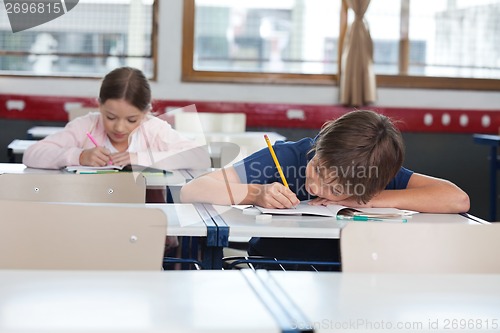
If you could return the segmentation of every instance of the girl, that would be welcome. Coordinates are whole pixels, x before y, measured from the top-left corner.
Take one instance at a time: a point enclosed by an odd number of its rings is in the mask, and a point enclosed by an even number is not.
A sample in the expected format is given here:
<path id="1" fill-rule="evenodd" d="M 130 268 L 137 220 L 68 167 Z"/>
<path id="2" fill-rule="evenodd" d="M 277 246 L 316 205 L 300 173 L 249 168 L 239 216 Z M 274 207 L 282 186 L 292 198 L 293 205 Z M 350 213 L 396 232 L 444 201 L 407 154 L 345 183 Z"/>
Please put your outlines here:
<path id="1" fill-rule="evenodd" d="M 150 166 L 163 169 L 206 168 L 210 167 L 210 159 L 206 150 L 187 139 L 171 128 L 167 122 L 151 115 L 151 90 L 148 80 L 140 70 L 128 67 L 122 67 L 111 71 L 103 79 L 99 95 L 99 111 L 75 119 L 67 124 L 63 130 L 48 137 L 29 147 L 23 156 L 23 162 L 26 166 L 34 168 L 57 169 L 64 167 L 77 165 L 94 166 L 137 164 L 143 166 Z M 166 194 L 164 190 L 148 190 L 146 192 L 146 202 L 165 202 Z M 168 236 L 166 242 L 165 251 L 166 255 L 178 245 L 177 237 Z"/>
<path id="2" fill-rule="evenodd" d="M 102 82 L 99 95 L 99 112 L 91 113 L 75 119 L 67 124 L 63 131 L 53 134 L 28 148 L 23 157 L 23 162 L 26 166 L 35 168 L 58 169 L 70 165 L 103 166 L 109 164 L 120 165 L 135 164 L 166 169 L 199 168 L 210 168 L 210 159 L 206 151 L 178 133 L 166 122 L 151 115 L 151 90 L 148 80 L 140 70 L 128 67 L 122 67 L 112 71 L 105 76 Z M 92 142 L 87 133 L 94 139 L 98 146 Z"/>

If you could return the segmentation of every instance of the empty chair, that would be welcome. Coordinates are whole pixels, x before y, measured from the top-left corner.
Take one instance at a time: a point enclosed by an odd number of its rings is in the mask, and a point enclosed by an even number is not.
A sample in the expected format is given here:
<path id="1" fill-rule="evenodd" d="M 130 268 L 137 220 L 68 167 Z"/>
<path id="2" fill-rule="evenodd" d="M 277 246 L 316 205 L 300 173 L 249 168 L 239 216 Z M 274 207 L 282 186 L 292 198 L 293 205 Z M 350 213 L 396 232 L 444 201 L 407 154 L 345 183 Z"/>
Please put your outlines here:
<path id="1" fill-rule="evenodd" d="M 200 112 L 177 112 L 174 116 L 175 129 L 181 132 L 201 145 L 207 144 L 213 167 L 219 168 L 225 166 L 231 161 L 235 160 L 240 154 L 240 146 L 232 142 L 231 133 L 241 133 L 246 131 L 246 114 L 242 113 L 222 113 Z M 224 133 L 228 133 L 227 137 Z"/>
<path id="2" fill-rule="evenodd" d="M 352 223 L 343 228 L 340 235 L 342 272 L 433 273 L 500 273 L 500 261 L 497 256 L 500 251 L 500 225 L 490 224 L 484 225 L 415 223 L 403 224 L 384 223 Z"/>
<path id="3" fill-rule="evenodd" d="M 96 174 L 84 174 L 56 173 L 52 174 L 36 173 L 14 174 L 4 174 L 0 175 L 0 200 L 19 200 L 28 201 L 102 203 L 145 203 L 146 183 L 144 176 L 139 173 L 122 173 Z"/>
<path id="4" fill-rule="evenodd" d="M 73 204 L 9 201 L 0 201 L 0 210 L 2 214 L 0 229 L 4 239 L 0 244 L 0 269 L 70 269 L 103 270 L 161 270 L 167 222 L 165 214 L 160 209 L 141 207 L 129 207 L 121 205 L 111 205 Z"/>
<path id="5" fill-rule="evenodd" d="M 245 131 L 246 127 L 246 115 L 243 113 L 222 113 L 200 112 L 179 112 L 175 114 L 175 129 L 182 132 L 186 132 L 205 133 L 210 132 L 233 133 L 240 133 Z"/>
<path id="6" fill-rule="evenodd" d="M 99 110 L 99 108 L 95 107 L 83 107 L 79 108 L 72 108 L 68 110 L 67 109 L 68 117 L 68 121 L 71 121 L 76 118 L 87 114 L 91 112 L 98 112 Z"/>

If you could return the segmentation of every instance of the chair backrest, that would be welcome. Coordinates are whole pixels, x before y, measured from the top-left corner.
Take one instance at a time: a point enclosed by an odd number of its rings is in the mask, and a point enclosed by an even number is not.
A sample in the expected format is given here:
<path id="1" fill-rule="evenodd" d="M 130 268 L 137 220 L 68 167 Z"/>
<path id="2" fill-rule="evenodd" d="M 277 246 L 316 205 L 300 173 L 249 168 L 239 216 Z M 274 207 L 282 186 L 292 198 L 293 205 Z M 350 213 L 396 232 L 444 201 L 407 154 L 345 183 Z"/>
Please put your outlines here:
<path id="1" fill-rule="evenodd" d="M 342 229 L 340 234 L 342 270 L 346 272 L 358 272 L 419 273 L 500 273 L 500 261 L 497 256 L 500 251 L 500 225 L 491 224 L 483 225 L 415 223 L 402 224 L 386 223 L 351 223 Z"/>
<path id="2" fill-rule="evenodd" d="M 175 114 L 175 129 L 182 132 L 192 132 L 201 133 L 211 132 L 236 133 L 245 132 L 246 126 L 246 114 L 242 113 L 221 113 L 199 112 L 179 112 Z"/>
<path id="3" fill-rule="evenodd" d="M 76 174 L 66 173 L 56 174 L 35 173 L 13 174 L 4 174 L 0 175 L 0 200 L 14 200 L 48 202 L 72 202 L 95 203 L 145 203 L 146 191 L 146 184 L 145 177 L 140 174 L 121 172 L 116 173 L 102 174 Z"/>
<path id="4" fill-rule="evenodd" d="M 4 239 L 0 244 L 0 269 L 70 269 L 103 270 L 161 270 L 165 243 L 167 217 L 161 210 L 144 206 L 130 207 L 123 205 L 107 205 L 48 203 L 12 201 L 0 201 L 0 210 L 2 214 L 0 221 L 0 229 Z"/>
<path id="5" fill-rule="evenodd" d="M 91 112 L 98 112 L 99 110 L 99 108 L 93 107 L 83 107 L 79 108 L 72 108 L 68 110 L 67 109 L 68 117 L 68 121 L 71 121 L 76 118 L 87 114 Z"/>
<path id="6" fill-rule="evenodd" d="M 210 142 L 208 146 L 213 168 L 219 168 L 227 166 L 237 161 L 242 159 L 240 155 L 241 147 L 234 143 L 228 142 Z"/>

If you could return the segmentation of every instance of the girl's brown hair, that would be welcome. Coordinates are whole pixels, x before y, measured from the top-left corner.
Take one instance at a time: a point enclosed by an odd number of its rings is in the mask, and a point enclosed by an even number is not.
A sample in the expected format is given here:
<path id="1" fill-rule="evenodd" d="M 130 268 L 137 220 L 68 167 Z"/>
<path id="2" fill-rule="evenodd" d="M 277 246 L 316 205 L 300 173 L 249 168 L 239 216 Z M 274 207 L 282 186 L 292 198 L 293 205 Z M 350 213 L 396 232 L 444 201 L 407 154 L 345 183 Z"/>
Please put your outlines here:
<path id="1" fill-rule="evenodd" d="M 109 99 L 123 99 L 143 112 L 151 110 L 151 90 L 148 80 L 140 70 L 130 67 L 121 67 L 113 70 L 105 76 L 102 82 L 99 95 L 99 103 L 104 104 Z"/>

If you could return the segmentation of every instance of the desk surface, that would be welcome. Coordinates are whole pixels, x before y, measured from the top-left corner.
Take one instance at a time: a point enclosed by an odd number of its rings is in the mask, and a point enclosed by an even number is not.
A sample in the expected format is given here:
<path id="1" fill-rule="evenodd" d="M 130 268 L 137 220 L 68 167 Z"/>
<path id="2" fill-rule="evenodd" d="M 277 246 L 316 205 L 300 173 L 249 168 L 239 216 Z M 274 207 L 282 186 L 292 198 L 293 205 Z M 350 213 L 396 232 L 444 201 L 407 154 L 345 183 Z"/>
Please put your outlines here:
<path id="1" fill-rule="evenodd" d="M 284 216 L 274 215 L 270 221 L 262 222 L 257 221 L 255 215 L 247 215 L 243 214 L 242 210 L 225 206 L 221 206 L 213 205 L 213 217 L 219 215 L 229 228 L 229 236 L 242 237 L 273 237 L 338 239 L 340 234 L 340 229 L 347 223 L 360 223 L 358 222 L 352 222 L 338 221 L 332 217 L 312 216 Z M 412 215 L 408 223 L 454 223 L 481 224 L 481 222 L 458 214 L 429 214 L 420 213 Z M 384 223 L 382 222 L 372 222 L 375 223 Z"/>
<path id="2" fill-rule="evenodd" d="M 146 207 L 156 209 L 162 210 L 167 217 L 167 234 L 173 236 L 207 236 L 207 227 L 195 206 L 192 204 L 146 204 Z"/>
<path id="3" fill-rule="evenodd" d="M 478 134 L 474 134 L 473 137 L 475 143 L 481 144 L 492 145 L 496 145 L 496 146 L 500 145 L 500 136 L 496 135 Z"/>
<path id="4" fill-rule="evenodd" d="M 280 332 L 278 324 L 239 271 L 181 271 L 159 272 L 43 271 L 0 271 L 0 332 L 149 332 L 231 332 Z"/>
<path id="5" fill-rule="evenodd" d="M 307 272 L 262 272 L 264 283 L 276 282 L 311 322 L 314 332 L 351 332 L 358 331 L 369 332 L 373 331 L 404 332 L 461 332 L 498 331 L 500 327 L 500 276 L 491 274 L 485 275 L 466 274 L 432 275 L 323 273 L 311 274 Z"/>
<path id="6" fill-rule="evenodd" d="M 34 139 L 40 139 L 44 138 L 49 135 L 56 133 L 64 129 L 64 127 L 57 126 L 34 126 L 36 127 L 32 127 L 29 129 L 27 131 L 28 136 Z"/>
<path id="7" fill-rule="evenodd" d="M 281 307 L 291 320 L 293 332 L 309 327 L 315 332 L 352 331 L 431 332 L 461 332 L 496 331 L 500 330 L 500 275 L 454 274 L 446 275 L 366 274 L 260 271 L 178 271 L 160 272 L 60 271 L 0 270 L 0 332 L 177 332 L 181 333 L 208 332 L 276 332 L 285 331 L 276 311 Z"/>
<path id="8" fill-rule="evenodd" d="M 185 172 L 181 170 L 174 170 L 173 172 L 165 175 L 151 174 L 144 173 L 146 180 L 146 184 L 148 189 L 160 188 L 164 188 L 166 186 L 181 186 L 185 184 L 187 180 L 191 179 L 191 176 Z M 35 173 L 56 174 L 65 173 L 65 170 L 53 170 L 47 169 L 27 168 L 24 164 L 18 163 L 0 163 L 0 174 L 7 173 L 25 174 L 26 173 Z"/>
<path id="9" fill-rule="evenodd" d="M 39 141 L 35 140 L 24 140 L 14 139 L 7 147 L 7 149 L 13 154 L 24 154 L 24 153 L 28 147 L 29 147 Z"/>

